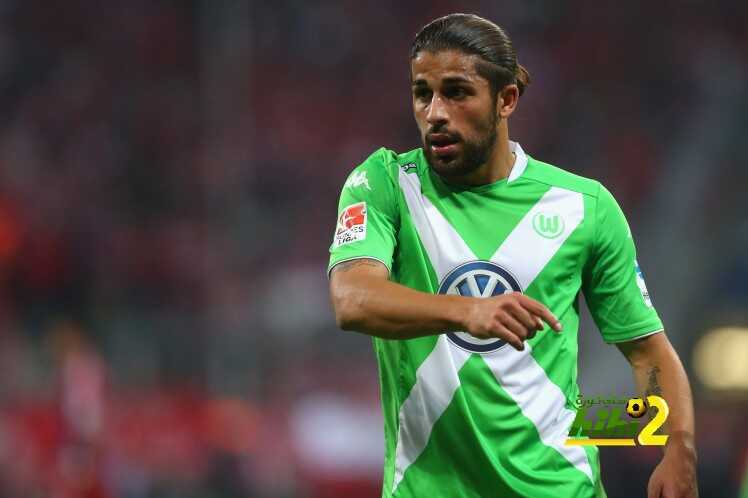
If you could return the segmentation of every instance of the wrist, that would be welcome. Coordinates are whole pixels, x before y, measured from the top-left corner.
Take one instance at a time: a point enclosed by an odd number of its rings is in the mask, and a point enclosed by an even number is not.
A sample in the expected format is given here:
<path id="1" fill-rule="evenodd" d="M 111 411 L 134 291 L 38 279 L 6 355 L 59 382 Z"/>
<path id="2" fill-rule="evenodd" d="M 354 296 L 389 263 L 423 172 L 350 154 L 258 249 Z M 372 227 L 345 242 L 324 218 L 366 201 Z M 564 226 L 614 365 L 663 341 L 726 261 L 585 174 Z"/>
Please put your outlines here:
<path id="1" fill-rule="evenodd" d="M 469 320 L 472 313 L 472 299 L 468 297 L 456 296 L 444 296 L 447 301 L 447 305 L 443 307 L 445 314 L 445 319 L 447 326 L 447 331 L 465 331 L 469 329 Z"/>
<path id="2" fill-rule="evenodd" d="M 676 455 L 678 458 L 691 460 L 695 462 L 697 458 L 694 435 L 692 433 L 685 431 L 676 431 L 669 435 L 667 443 L 665 447 L 665 455 L 671 454 Z"/>

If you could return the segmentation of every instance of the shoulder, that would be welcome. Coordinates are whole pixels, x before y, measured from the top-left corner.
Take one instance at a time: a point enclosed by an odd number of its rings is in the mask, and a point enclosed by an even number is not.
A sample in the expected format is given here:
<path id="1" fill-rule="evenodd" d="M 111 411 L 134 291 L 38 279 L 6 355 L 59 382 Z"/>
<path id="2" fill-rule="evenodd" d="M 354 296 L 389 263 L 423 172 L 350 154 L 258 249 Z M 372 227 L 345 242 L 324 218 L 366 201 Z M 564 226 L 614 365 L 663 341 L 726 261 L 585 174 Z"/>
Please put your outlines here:
<path id="1" fill-rule="evenodd" d="M 420 165 L 423 156 L 421 149 L 414 149 L 403 153 L 399 153 L 384 147 L 380 147 L 368 156 L 356 169 L 379 170 L 396 171 L 401 167 L 410 164 L 416 164 Z"/>
<path id="2" fill-rule="evenodd" d="M 523 176 L 527 180 L 565 189 L 583 194 L 587 198 L 599 218 L 607 219 L 611 216 L 625 220 L 625 216 L 619 204 L 613 195 L 602 183 L 597 180 L 578 175 L 550 164 L 528 157 L 528 163 L 527 170 Z"/>
<path id="3" fill-rule="evenodd" d="M 606 194 L 610 195 L 605 188 L 599 181 L 579 175 L 558 167 L 533 158 L 528 156 L 528 163 L 526 171 L 522 176 L 526 179 L 532 181 L 577 192 L 596 199 Z"/>
<path id="4" fill-rule="evenodd" d="M 398 183 L 398 176 L 401 169 L 407 172 L 412 168 L 419 170 L 422 169 L 424 163 L 421 149 L 415 149 L 402 153 L 398 153 L 390 149 L 384 147 L 380 147 L 369 155 L 366 159 L 352 170 L 348 177 L 346 183 L 355 182 L 361 182 L 365 179 L 378 183 Z"/>
<path id="5" fill-rule="evenodd" d="M 398 154 L 390 149 L 381 147 L 373 152 L 357 166 L 352 170 L 351 175 L 363 173 L 368 176 L 374 176 L 378 178 L 392 177 L 393 173 L 397 171 L 398 165 Z"/>

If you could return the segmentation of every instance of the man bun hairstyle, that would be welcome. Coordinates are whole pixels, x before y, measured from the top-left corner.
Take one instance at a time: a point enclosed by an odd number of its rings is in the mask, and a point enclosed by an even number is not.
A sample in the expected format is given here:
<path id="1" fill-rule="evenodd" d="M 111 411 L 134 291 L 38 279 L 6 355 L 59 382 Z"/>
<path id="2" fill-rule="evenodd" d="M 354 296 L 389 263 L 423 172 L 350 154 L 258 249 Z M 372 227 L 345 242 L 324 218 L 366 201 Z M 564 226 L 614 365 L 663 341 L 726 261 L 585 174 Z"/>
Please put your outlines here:
<path id="1" fill-rule="evenodd" d="M 468 54 L 476 55 L 481 59 L 476 65 L 477 73 L 489 81 L 494 97 L 508 84 L 517 84 L 521 96 L 530 82 L 530 76 L 527 70 L 517 62 L 517 57 L 509 37 L 502 28 L 488 20 L 473 14 L 454 13 L 434 20 L 422 28 L 416 36 L 412 46 L 410 55 L 411 61 L 420 51 L 437 52 L 444 50 L 458 50 Z"/>

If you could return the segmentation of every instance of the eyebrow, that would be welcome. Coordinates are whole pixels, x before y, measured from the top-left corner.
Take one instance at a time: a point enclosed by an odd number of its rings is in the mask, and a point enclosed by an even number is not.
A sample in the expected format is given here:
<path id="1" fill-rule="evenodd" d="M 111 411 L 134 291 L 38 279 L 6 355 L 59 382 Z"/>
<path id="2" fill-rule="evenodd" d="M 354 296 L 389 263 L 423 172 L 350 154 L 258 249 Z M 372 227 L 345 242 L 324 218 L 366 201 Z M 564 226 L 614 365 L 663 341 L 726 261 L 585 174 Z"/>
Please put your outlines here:
<path id="1" fill-rule="evenodd" d="M 470 80 L 460 76 L 455 76 L 451 77 L 443 78 L 442 83 L 445 84 L 457 84 L 464 83 L 470 84 L 474 83 Z M 428 84 L 425 79 L 418 79 L 413 82 L 411 86 L 427 86 Z"/>

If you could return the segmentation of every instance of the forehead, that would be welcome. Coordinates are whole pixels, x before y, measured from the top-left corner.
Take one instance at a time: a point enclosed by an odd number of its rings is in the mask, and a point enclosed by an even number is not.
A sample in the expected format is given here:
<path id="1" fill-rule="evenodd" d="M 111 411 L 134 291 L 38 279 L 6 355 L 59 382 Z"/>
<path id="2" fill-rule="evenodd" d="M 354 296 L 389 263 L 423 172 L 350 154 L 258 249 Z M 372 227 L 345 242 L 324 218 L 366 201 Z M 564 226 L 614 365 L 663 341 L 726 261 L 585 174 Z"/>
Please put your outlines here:
<path id="1" fill-rule="evenodd" d="M 460 78 L 476 83 L 483 80 L 476 71 L 477 56 L 454 50 L 444 50 L 439 52 L 422 51 L 418 53 L 416 57 L 411 60 L 411 76 L 413 84 L 432 84 L 442 80 Z"/>

